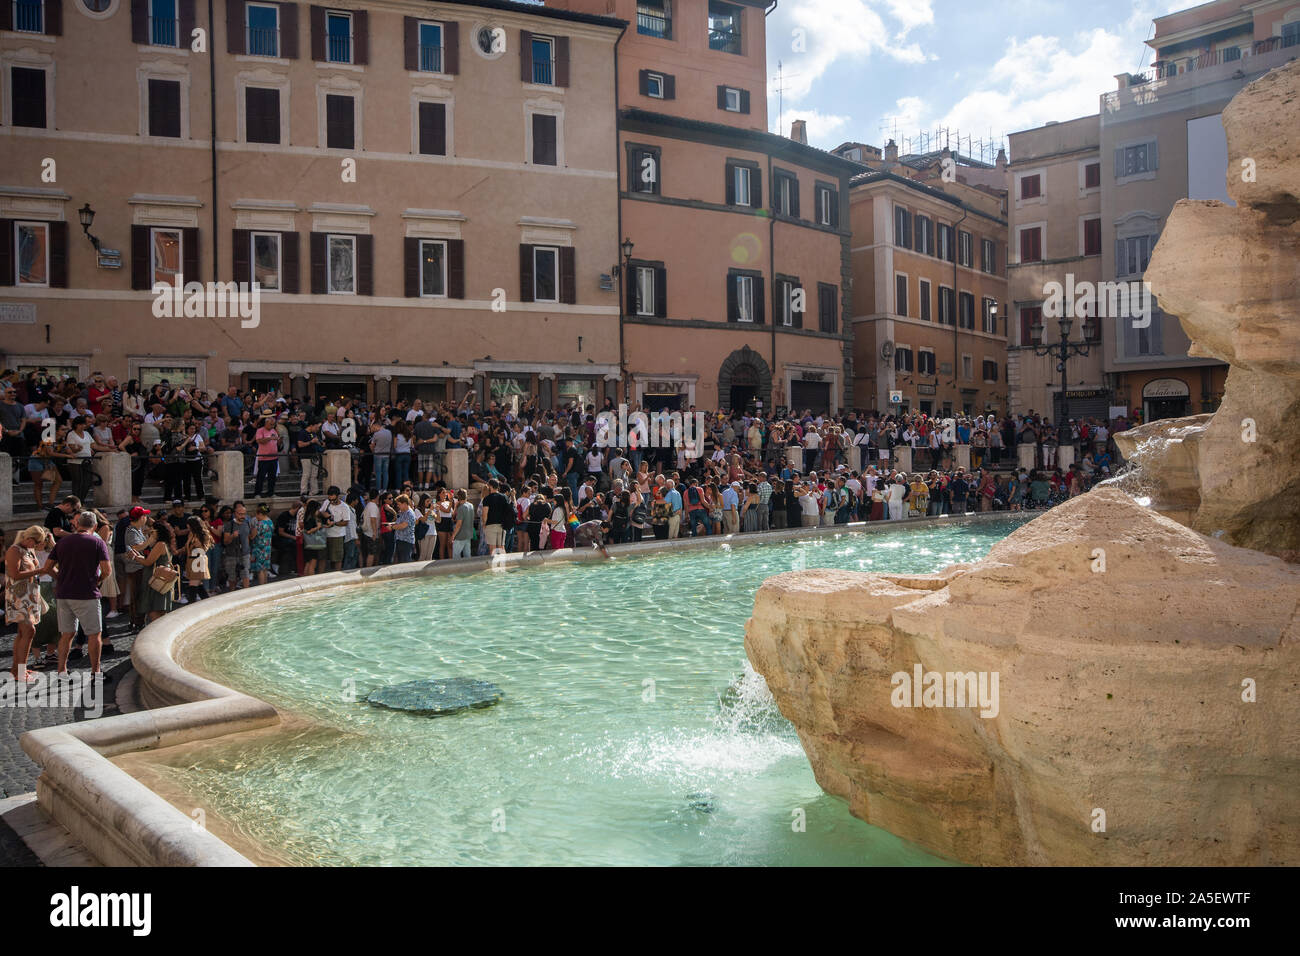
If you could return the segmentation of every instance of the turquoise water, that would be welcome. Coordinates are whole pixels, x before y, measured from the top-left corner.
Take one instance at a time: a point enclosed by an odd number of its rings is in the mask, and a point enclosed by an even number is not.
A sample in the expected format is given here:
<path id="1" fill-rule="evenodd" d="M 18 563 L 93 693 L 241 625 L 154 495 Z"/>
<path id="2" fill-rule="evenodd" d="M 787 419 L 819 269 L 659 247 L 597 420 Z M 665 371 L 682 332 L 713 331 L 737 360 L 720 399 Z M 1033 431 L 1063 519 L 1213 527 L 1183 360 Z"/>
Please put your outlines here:
<path id="1" fill-rule="evenodd" d="M 234 622 L 202 644 L 185 663 L 218 680 L 307 719 L 293 730 L 201 748 L 159 770 L 195 804 L 288 861 L 327 864 L 923 865 L 943 862 L 849 814 L 844 802 L 820 791 L 792 727 L 779 715 L 761 678 L 747 667 L 742 636 L 757 587 L 769 575 L 804 567 L 923 573 L 979 557 L 1020 523 L 1010 520 L 964 526 L 836 535 L 797 542 L 739 546 L 572 565 L 375 584 L 282 603 L 270 618 Z M 363 698 L 378 686 L 429 676 L 468 676 L 501 686 L 506 699 L 493 708 L 438 719 L 374 709 Z"/>

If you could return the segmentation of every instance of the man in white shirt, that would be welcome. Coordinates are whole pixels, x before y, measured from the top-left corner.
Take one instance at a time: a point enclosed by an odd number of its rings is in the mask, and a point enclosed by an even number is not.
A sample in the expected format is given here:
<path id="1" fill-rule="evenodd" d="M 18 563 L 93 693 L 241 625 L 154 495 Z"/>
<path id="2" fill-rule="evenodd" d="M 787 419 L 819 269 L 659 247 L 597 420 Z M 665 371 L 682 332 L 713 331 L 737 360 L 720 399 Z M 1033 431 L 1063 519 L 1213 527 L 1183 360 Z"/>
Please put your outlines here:
<path id="1" fill-rule="evenodd" d="M 327 500 L 321 511 L 329 516 L 332 523 L 327 526 L 325 531 L 327 550 L 327 557 L 332 570 L 340 570 L 343 564 L 345 539 L 350 525 L 354 526 L 355 514 L 350 506 L 340 499 L 340 489 L 336 486 L 331 486 L 327 491 Z"/>
<path id="2" fill-rule="evenodd" d="M 905 497 L 909 491 L 906 482 L 906 476 L 899 472 L 894 475 L 888 487 L 888 498 L 889 520 L 902 520 L 906 515 L 906 508 Z"/>
<path id="3" fill-rule="evenodd" d="M 380 511 L 377 501 L 373 498 L 368 500 L 363 510 L 360 532 L 360 548 L 364 567 L 374 566 L 377 560 L 380 537 L 379 531 Z"/>

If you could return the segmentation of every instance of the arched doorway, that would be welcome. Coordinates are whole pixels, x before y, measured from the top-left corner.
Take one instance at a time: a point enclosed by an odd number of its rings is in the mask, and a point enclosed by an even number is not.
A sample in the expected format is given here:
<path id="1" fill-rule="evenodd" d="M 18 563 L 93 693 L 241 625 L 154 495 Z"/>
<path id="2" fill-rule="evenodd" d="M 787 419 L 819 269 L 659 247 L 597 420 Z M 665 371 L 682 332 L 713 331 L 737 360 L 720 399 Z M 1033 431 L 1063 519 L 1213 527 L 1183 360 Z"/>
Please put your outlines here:
<path id="1" fill-rule="evenodd" d="M 760 354 L 746 346 L 729 355 L 720 368 L 718 379 L 718 389 L 719 403 L 730 412 L 761 411 L 769 414 L 771 410 L 771 369 Z"/>

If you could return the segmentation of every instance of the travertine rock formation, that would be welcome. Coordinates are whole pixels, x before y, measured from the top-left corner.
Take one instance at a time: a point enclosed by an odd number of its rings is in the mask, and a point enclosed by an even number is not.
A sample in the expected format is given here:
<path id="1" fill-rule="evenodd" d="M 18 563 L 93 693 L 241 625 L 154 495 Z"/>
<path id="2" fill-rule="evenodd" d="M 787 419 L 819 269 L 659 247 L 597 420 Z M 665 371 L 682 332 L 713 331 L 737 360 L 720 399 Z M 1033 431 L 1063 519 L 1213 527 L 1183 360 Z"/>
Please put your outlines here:
<path id="1" fill-rule="evenodd" d="M 822 788 L 847 799 L 854 814 L 943 856 L 977 864 L 1300 864 L 1300 662 L 1300 570 L 1276 558 L 1223 544 L 1140 506 L 1117 489 L 1099 489 L 1047 512 L 995 546 L 985 560 L 930 576 L 906 577 L 820 570 L 782 574 L 763 583 L 745 637 L 749 659 L 767 681 L 783 714 L 794 723 Z M 918 663 L 926 672 L 998 673 L 996 716 L 981 717 L 979 707 L 895 707 L 893 674 L 912 675 Z M 1257 702 L 1243 701 L 1247 678 L 1255 683 Z"/>
<path id="2" fill-rule="evenodd" d="M 1200 490 L 1191 526 L 1207 534 L 1220 533 L 1232 543 L 1296 559 L 1300 554 L 1300 60 L 1265 75 L 1240 92 L 1222 114 L 1228 142 L 1228 191 L 1237 208 L 1216 202 L 1179 201 L 1171 215 L 1145 275 L 1164 310 L 1177 315 L 1193 343 L 1191 354 L 1219 358 L 1231 365 L 1221 406 L 1194 441 Z M 1121 450 L 1167 426 L 1154 422 L 1128 437 Z M 1146 469 L 1158 481 L 1166 477 L 1158 462 Z"/>

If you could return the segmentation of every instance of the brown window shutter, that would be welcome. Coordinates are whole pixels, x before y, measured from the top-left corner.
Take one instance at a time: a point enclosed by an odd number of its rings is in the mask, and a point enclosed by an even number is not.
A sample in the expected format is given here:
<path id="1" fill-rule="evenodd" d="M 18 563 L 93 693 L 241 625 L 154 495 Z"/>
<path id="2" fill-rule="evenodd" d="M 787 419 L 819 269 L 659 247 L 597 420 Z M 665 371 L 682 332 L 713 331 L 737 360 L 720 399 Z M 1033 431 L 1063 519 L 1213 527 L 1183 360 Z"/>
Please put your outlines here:
<path id="1" fill-rule="evenodd" d="M 188 48 L 192 42 L 192 33 L 196 26 L 196 5 L 195 0 L 179 0 L 178 10 L 179 32 L 179 42 L 182 49 Z"/>
<path id="2" fill-rule="evenodd" d="M 750 93 L 746 90 L 740 90 L 740 112 L 743 114 L 750 114 Z"/>
<path id="3" fill-rule="evenodd" d="M 131 31 L 132 43 L 140 46 L 148 43 L 147 20 L 148 0 L 130 0 Z M 10 6 L 6 4 L 4 9 L 0 11 L 0 29 L 9 29 L 12 28 L 4 23 L 4 19 L 8 14 Z"/>
<path id="4" fill-rule="evenodd" d="M 404 240 L 404 296 L 410 298 L 420 296 L 420 239 L 407 236 Z"/>
<path id="5" fill-rule="evenodd" d="M 763 200 L 761 176 L 761 170 L 757 169 L 751 169 L 750 181 L 751 185 L 750 198 L 750 204 L 752 209 L 757 210 L 761 209 L 763 204 Z"/>
<path id="6" fill-rule="evenodd" d="M 352 61 L 355 65 L 368 65 L 368 12 L 363 10 L 357 10 L 352 13 L 353 44 Z"/>
<path id="7" fill-rule="evenodd" d="M 737 277 L 729 273 L 726 280 L 726 296 L 727 322 L 738 322 L 738 308 Z"/>
<path id="8" fill-rule="evenodd" d="M 649 71 L 643 69 L 638 72 L 638 91 L 640 95 L 648 95 L 648 83 Z"/>
<path id="9" fill-rule="evenodd" d="M 68 222 L 50 222 L 48 226 L 49 250 L 49 285 L 54 288 L 68 288 Z M 50 4 L 47 0 L 46 10 L 50 10 Z"/>
<path id="10" fill-rule="evenodd" d="M 358 295 L 370 296 L 374 295 L 374 237 L 370 235 L 359 235 L 355 237 L 356 243 L 356 271 L 357 281 L 356 286 Z"/>
<path id="11" fill-rule="evenodd" d="M 51 36 L 62 36 L 62 0 L 44 0 L 44 34 Z M 187 40 L 182 46 L 189 45 Z"/>
<path id="12" fill-rule="evenodd" d="M 464 239 L 449 239 L 447 243 L 447 297 L 455 299 L 465 299 L 465 264 Z"/>
<path id="13" fill-rule="evenodd" d="M 285 2 L 279 4 L 280 41 L 279 46 L 280 57 L 287 59 L 297 59 L 299 55 L 299 31 L 298 4 Z"/>
<path id="14" fill-rule="evenodd" d="M 131 248 L 132 290 L 149 290 L 152 286 L 152 282 L 150 254 L 150 230 L 148 226 L 135 225 L 131 226 Z"/>
<path id="15" fill-rule="evenodd" d="M 554 84 L 559 87 L 569 87 L 569 75 L 570 41 L 569 37 L 557 37 L 554 46 L 555 67 Z"/>
<path id="16" fill-rule="evenodd" d="M 791 215 L 795 218 L 800 218 L 800 201 L 798 181 L 795 177 L 791 177 Z"/>
<path id="17" fill-rule="evenodd" d="M 731 164 L 726 164 L 725 169 L 726 176 L 725 193 L 725 201 L 727 205 L 733 205 L 736 203 L 735 186 L 735 166 Z"/>
<path id="18" fill-rule="evenodd" d="M 231 54 L 244 54 L 246 50 L 246 37 L 244 23 L 245 0 L 226 0 L 226 16 L 227 52 Z M 135 43 L 148 43 L 148 25 L 147 20 L 148 0 L 132 0 L 133 30 Z M 137 1 L 140 11 L 138 20 L 136 16 Z M 139 27 L 136 31 L 137 22 Z"/>
<path id="19" fill-rule="evenodd" d="M 182 230 L 182 248 L 184 281 L 187 283 L 193 281 L 202 281 L 199 265 L 199 249 L 200 241 L 198 228 L 186 228 Z"/>
<path id="20" fill-rule="evenodd" d="M 531 31 L 520 30 L 520 58 L 521 80 L 526 83 L 532 83 L 533 69 L 531 51 Z"/>
<path id="21" fill-rule="evenodd" d="M 571 247 L 561 247 L 559 251 L 560 282 L 559 299 L 563 304 L 577 304 L 576 281 L 576 262 L 575 249 Z"/>
<path id="22" fill-rule="evenodd" d="M 0 286 L 12 286 L 16 283 L 14 248 L 14 220 L 6 219 L 0 219 Z"/>
<path id="23" fill-rule="evenodd" d="M 534 283 L 533 266 L 533 246 L 528 244 L 520 244 L 520 302 L 530 302 L 534 301 L 533 288 Z"/>
<path id="24" fill-rule="evenodd" d="M 658 317 L 666 317 L 667 312 L 666 307 L 666 268 L 662 267 L 656 267 L 654 273 L 655 307 L 655 315 Z"/>
<path id="25" fill-rule="evenodd" d="M 443 72 L 450 75 L 455 75 L 459 73 L 459 24 L 455 22 L 442 22 L 443 46 Z"/>
<path id="26" fill-rule="evenodd" d="M 675 99 L 675 76 L 665 74 L 663 81 L 663 99 L 668 100 Z"/>
<path id="27" fill-rule="evenodd" d="M 407 16 L 404 20 L 404 46 L 405 68 L 408 72 L 419 71 L 419 21 L 415 18 Z"/>
<path id="28" fill-rule="evenodd" d="M 326 60 L 326 45 L 325 8 L 313 5 L 310 8 L 311 54 L 313 61 L 322 62 Z"/>
<path id="29" fill-rule="evenodd" d="M 281 292 L 288 294 L 297 294 L 300 290 L 300 247 L 299 236 L 297 232 L 282 232 L 281 237 Z"/>
<path id="30" fill-rule="evenodd" d="M 251 283 L 252 279 L 250 239 L 250 230 L 234 229 L 232 233 L 232 279 L 237 283 Z"/>
<path id="31" fill-rule="evenodd" d="M 832 191 L 830 203 L 831 215 L 831 226 L 837 229 L 840 225 L 840 216 L 839 191 Z"/>
<path id="32" fill-rule="evenodd" d="M 418 107 L 419 129 L 419 153 L 429 155 L 446 155 L 446 113 L 445 104 L 437 103 L 421 102 Z"/>
<path id="33" fill-rule="evenodd" d="M 765 287 L 761 277 L 756 277 L 753 283 L 754 297 L 754 323 L 759 325 L 764 324 L 765 318 Z"/>
<path id="34" fill-rule="evenodd" d="M 310 232 L 310 260 L 311 294 L 326 294 L 328 290 L 327 273 L 328 268 L 327 257 L 327 234 L 319 232 Z"/>
<path id="35" fill-rule="evenodd" d="M 13 26 L 12 19 L 12 13 L 13 11 L 11 3 L 0 3 L 0 30 L 11 31 Z M 14 281 L 10 276 L 10 285 Z M 139 0 L 133 0 L 133 10 L 134 4 Z"/>
<path id="36" fill-rule="evenodd" d="M 727 87 L 720 85 L 717 88 L 717 107 L 722 110 L 726 110 L 726 93 Z"/>
<path id="37" fill-rule="evenodd" d="M 626 313 L 630 315 L 636 315 L 638 311 L 637 307 L 638 301 L 637 267 L 629 264 L 626 268 L 626 273 L 624 277 L 624 288 L 626 303 Z"/>

